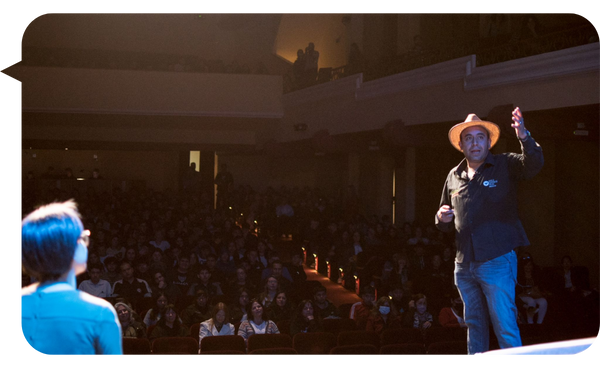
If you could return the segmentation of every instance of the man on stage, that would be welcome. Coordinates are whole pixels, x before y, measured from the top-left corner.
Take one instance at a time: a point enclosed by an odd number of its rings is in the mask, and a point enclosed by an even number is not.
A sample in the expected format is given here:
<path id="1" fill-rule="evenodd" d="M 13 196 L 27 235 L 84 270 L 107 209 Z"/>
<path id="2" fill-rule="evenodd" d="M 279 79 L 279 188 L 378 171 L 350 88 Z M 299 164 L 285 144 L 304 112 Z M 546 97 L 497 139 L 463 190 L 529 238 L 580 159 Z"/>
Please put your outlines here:
<path id="1" fill-rule="evenodd" d="M 487 351 L 489 347 L 489 324 L 490 320 L 501 348 L 521 346 L 515 301 L 515 287 L 517 272 L 517 260 L 514 248 L 530 245 L 518 216 L 517 201 L 517 185 L 519 181 L 531 178 L 541 170 L 544 161 L 541 147 L 534 140 L 525 127 L 521 110 L 517 107 L 512 113 L 512 126 L 521 144 L 522 153 L 492 154 L 488 152 L 499 140 L 500 128 L 494 123 L 482 120 L 474 114 L 470 114 L 465 121 L 452 127 L 449 132 L 450 143 L 465 155 L 465 159 L 448 174 L 443 190 L 439 209 L 434 220 L 440 230 L 447 232 L 455 230 L 457 252 L 455 262 L 455 282 L 464 304 L 464 316 L 468 329 L 468 353 L 472 354 Z"/>

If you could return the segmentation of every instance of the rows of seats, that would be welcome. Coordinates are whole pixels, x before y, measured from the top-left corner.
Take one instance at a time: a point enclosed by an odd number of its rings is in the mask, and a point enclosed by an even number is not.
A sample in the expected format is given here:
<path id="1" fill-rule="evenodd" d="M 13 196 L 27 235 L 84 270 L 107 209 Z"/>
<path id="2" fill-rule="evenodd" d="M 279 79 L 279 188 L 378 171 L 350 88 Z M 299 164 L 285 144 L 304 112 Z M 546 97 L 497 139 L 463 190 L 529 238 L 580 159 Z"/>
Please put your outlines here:
<path id="1" fill-rule="evenodd" d="M 467 354 L 466 332 L 460 328 L 432 327 L 422 334 L 420 330 L 409 328 L 387 329 L 380 335 L 369 331 L 357 330 L 353 320 L 349 319 L 323 320 L 325 332 L 299 333 L 292 337 L 289 333 L 289 321 L 280 321 L 278 325 L 283 333 L 267 335 L 254 335 L 249 338 L 247 348 L 243 338 L 237 335 L 205 337 L 202 341 L 202 354 L 404 354 Z M 191 327 L 190 337 L 163 337 L 150 341 L 146 339 L 123 339 L 124 354 L 198 354 L 198 341 L 199 323 Z M 533 325 L 520 325 L 523 345 L 528 345 L 583 337 L 585 334 L 564 336 L 560 327 L 551 329 Z M 498 349 L 497 341 L 492 331 L 490 331 L 490 349 Z"/>
<path id="2" fill-rule="evenodd" d="M 334 335 L 326 332 L 314 332 L 312 333 L 298 334 L 292 339 L 288 334 L 266 335 L 255 335 L 250 338 L 247 352 L 243 337 L 237 335 L 225 336 L 211 336 L 203 339 L 202 354 L 218 354 L 222 355 L 237 354 L 275 354 L 279 355 L 286 354 L 401 354 L 406 355 L 437 354 L 450 355 L 467 353 L 466 341 L 441 341 L 432 343 L 428 346 L 418 343 L 401 343 L 384 345 L 378 348 L 375 344 L 363 343 L 348 345 L 336 345 Z M 148 339 L 123 339 L 124 353 L 129 355 L 138 354 L 171 354 L 197 354 L 197 341 L 190 337 L 163 337 L 154 340 L 151 344 Z M 267 336 L 268 341 L 261 341 Z"/>
<path id="3" fill-rule="evenodd" d="M 202 339 L 201 350 L 203 354 L 366 354 L 466 354 L 466 337 L 460 328 L 431 328 L 425 336 L 419 330 L 408 328 L 386 330 L 381 336 L 371 331 L 356 330 L 351 319 L 341 319 L 336 323 L 329 323 L 328 331 L 295 334 L 292 338 L 288 331 L 279 334 L 253 335 L 249 338 L 247 346 L 242 337 L 237 335 L 223 336 L 210 336 Z M 192 327 L 190 337 L 164 337 L 156 339 L 150 342 L 146 339 L 123 339 L 124 354 L 198 354 L 198 325 Z"/>

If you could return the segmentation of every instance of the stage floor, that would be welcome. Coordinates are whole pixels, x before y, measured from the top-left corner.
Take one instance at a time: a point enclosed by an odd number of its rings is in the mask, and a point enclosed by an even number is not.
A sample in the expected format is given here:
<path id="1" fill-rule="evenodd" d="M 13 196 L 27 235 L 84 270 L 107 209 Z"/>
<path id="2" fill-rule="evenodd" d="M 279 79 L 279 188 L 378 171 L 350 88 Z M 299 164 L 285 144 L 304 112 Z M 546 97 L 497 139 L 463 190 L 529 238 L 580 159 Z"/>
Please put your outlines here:
<path id="1" fill-rule="evenodd" d="M 595 336 L 589 338 L 561 341 L 534 345 L 523 346 L 516 348 L 503 349 L 488 351 L 484 353 L 475 354 L 475 358 L 572 358 L 581 356 L 587 354 L 597 346 L 599 337 Z"/>

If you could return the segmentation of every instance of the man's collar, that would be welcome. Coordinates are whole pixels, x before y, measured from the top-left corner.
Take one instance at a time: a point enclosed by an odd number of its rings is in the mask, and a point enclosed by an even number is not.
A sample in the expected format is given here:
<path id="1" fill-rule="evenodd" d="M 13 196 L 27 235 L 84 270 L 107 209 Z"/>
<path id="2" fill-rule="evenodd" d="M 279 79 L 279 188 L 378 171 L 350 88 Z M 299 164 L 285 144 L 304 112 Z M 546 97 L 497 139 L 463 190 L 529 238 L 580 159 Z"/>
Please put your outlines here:
<path id="1" fill-rule="evenodd" d="M 456 168 L 455 173 L 459 178 L 463 172 L 466 171 L 467 167 L 467 159 L 463 157 L 463 160 L 458 164 Z M 482 166 L 491 166 L 495 165 L 496 161 L 495 156 L 490 152 L 489 151 L 486 157 L 486 158 L 482 164 Z"/>

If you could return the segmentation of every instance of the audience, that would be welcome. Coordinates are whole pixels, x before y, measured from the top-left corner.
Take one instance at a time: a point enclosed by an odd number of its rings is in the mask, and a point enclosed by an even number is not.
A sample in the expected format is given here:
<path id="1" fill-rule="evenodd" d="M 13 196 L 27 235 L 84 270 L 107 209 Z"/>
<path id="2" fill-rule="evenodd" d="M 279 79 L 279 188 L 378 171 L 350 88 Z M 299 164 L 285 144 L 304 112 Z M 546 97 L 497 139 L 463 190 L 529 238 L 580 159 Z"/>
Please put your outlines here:
<path id="1" fill-rule="evenodd" d="M 362 301 L 353 304 L 351 308 L 349 317 L 355 321 L 358 329 L 362 330 L 366 329 L 367 318 L 368 320 L 372 308 L 373 308 L 375 300 L 375 292 L 374 288 L 370 286 L 367 286 L 360 289 Z"/>
<path id="2" fill-rule="evenodd" d="M 191 326 L 196 323 L 200 323 L 204 321 L 208 318 L 210 311 L 209 297 L 205 291 L 200 289 L 196 292 L 194 301 L 184 309 L 181 313 L 181 318 L 183 323 L 187 326 Z"/>
<path id="3" fill-rule="evenodd" d="M 294 309 L 292 303 L 287 296 L 286 292 L 280 290 L 276 295 L 273 302 L 268 306 L 269 315 L 273 321 L 277 323 L 283 320 L 289 320 L 292 318 Z"/>
<path id="4" fill-rule="evenodd" d="M 121 297 L 129 299 L 133 301 L 137 301 L 141 298 L 147 297 L 151 297 L 151 290 L 147 282 L 141 279 L 135 278 L 134 273 L 135 272 L 130 262 L 126 261 L 122 261 L 120 265 L 121 275 L 122 273 L 122 279 L 117 281 L 113 286 L 112 295 L 114 297 Z"/>
<path id="5" fill-rule="evenodd" d="M 322 319 L 339 318 L 341 317 L 338 309 L 332 302 L 327 299 L 327 289 L 323 285 L 319 285 L 313 289 L 313 300 L 314 302 L 313 307 L 315 311 Z"/>
<path id="6" fill-rule="evenodd" d="M 199 348 L 198 353 L 200 353 L 201 342 L 204 337 L 211 336 L 216 336 L 235 335 L 235 328 L 233 324 L 229 323 L 229 314 L 227 306 L 224 303 L 220 302 L 213 307 L 211 314 L 211 318 L 201 323 L 199 331 Z"/>
<path id="7" fill-rule="evenodd" d="M 168 299 L 164 292 L 160 291 L 153 295 L 154 303 L 151 309 L 148 310 L 143 319 L 144 324 L 148 327 L 152 326 L 157 324 L 157 323 L 163 316 L 165 312 L 165 308 L 169 303 Z"/>
<path id="8" fill-rule="evenodd" d="M 296 333 L 318 332 L 322 332 L 324 331 L 321 319 L 318 314 L 315 314 L 313 304 L 314 302 L 310 300 L 303 300 L 298 305 L 290 324 L 290 335 L 293 337 Z"/>
<path id="9" fill-rule="evenodd" d="M 466 329 L 467 326 L 464 320 L 463 309 L 463 302 L 456 288 L 451 292 L 450 305 L 441 309 L 439 314 L 438 319 L 439 324 L 443 327 L 460 327 Z"/>
<path id="10" fill-rule="evenodd" d="M 198 197 L 189 193 L 156 192 L 146 189 L 136 191 L 107 193 L 81 192 L 75 196 L 91 230 L 88 271 L 78 279 L 79 289 L 114 302 L 125 337 L 175 335 L 215 317 L 210 311 L 221 302 L 228 306 L 226 321 L 239 326 L 246 340 L 256 325 L 264 333 L 275 333 L 277 322 L 297 319 L 294 333 L 313 330 L 308 308 L 316 324 L 328 318 L 351 317 L 359 329 L 379 332 L 402 320 L 405 326 L 425 330 L 438 321 L 441 326 L 463 326 L 461 301 L 452 284 L 454 250 L 449 239 L 442 238 L 429 226 L 422 228 L 406 223 L 396 228 L 389 219 L 348 214 L 342 210 L 347 202 L 328 198 L 312 188 L 270 188 L 259 194 L 246 185 L 231 190 L 230 199 L 235 211 L 213 210 Z M 540 277 L 539 268 L 521 256 L 519 268 L 519 288 L 517 294 L 524 323 L 552 323 L 557 320 L 572 322 L 596 318 L 598 292 L 590 288 L 588 276 L 583 267 L 573 267 L 571 259 L 566 257 L 556 278 Z M 361 276 L 361 301 L 351 306 L 349 315 L 341 316 L 337 308 L 327 297 L 327 289 L 322 286 L 306 290 L 302 285 L 309 285 L 303 268 L 311 266 L 312 258 L 309 254 L 304 265 L 300 245 L 318 255 L 320 264 L 330 261 L 335 271 L 341 266 L 346 274 L 346 288 L 354 291 L 354 275 L 372 268 L 373 277 Z M 275 210 L 282 197 L 294 210 L 294 220 L 289 225 L 294 239 L 282 239 L 287 248 L 274 248 L 272 240 L 281 236 Z M 72 193 L 53 190 L 45 201 L 65 199 Z M 167 322 L 164 308 L 168 302 L 175 315 Z M 253 207 L 251 223 L 231 213 L 251 213 Z M 552 321 L 545 314 L 548 301 L 551 305 Z M 310 304 L 298 305 L 298 300 L 312 297 Z M 34 279 L 23 277 L 24 287 Z M 421 294 L 411 300 L 406 295 Z M 164 245 L 165 252 L 154 244 Z M 258 303 L 248 303 L 258 297 Z M 32 208 L 23 208 L 24 214 Z"/>
<path id="11" fill-rule="evenodd" d="M 433 318 L 432 314 L 428 310 L 427 299 L 425 295 L 421 294 L 415 294 L 409 304 L 409 309 L 405 315 L 404 319 L 403 324 L 406 327 L 419 329 L 424 332 L 426 329 L 430 328 L 433 324 Z"/>
<path id="12" fill-rule="evenodd" d="M 185 337 L 189 336 L 189 328 L 183 324 L 181 320 L 178 316 L 175 306 L 172 304 L 168 304 L 170 305 L 165 306 L 164 316 L 158 322 L 154 327 L 148 337 L 151 340 L 161 337 Z"/>
<path id="13" fill-rule="evenodd" d="M 131 307 L 127 304 L 123 302 L 117 302 L 115 305 L 119 321 L 121 325 L 121 330 L 123 338 L 147 338 L 146 327 L 143 323 L 136 320 L 136 316 L 134 316 L 134 312 Z"/>
<path id="14" fill-rule="evenodd" d="M 253 299 L 250 303 L 250 313 L 247 320 L 243 321 L 238 328 L 238 335 L 243 337 L 247 345 L 249 337 L 255 334 L 278 334 L 280 333 L 276 323 L 269 319 L 265 308 L 259 300 Z"/>
<path id="15" fill-rule="evenodd" d="M 79 290 L 84 291 L 92 295 L 102 298 L 112 297 L 112 288 L 109 282 L 106 280 L 101 279 L 101 272 L 103 268 L 101 264 L 97 263 L 88 263 L 87 270 L 90 278 L 81 282 L 78 287 Z"/>

